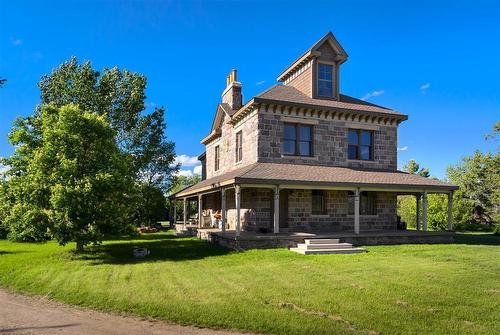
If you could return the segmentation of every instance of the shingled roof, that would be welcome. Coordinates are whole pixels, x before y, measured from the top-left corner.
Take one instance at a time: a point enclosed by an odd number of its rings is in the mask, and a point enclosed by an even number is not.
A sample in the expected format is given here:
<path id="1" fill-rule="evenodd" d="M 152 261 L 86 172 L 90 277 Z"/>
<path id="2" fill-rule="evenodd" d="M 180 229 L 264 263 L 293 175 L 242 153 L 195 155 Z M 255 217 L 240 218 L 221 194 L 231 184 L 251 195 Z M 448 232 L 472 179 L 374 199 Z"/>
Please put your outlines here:
<path id="1" fill-rule="evenodd" d="M 264 163 L 258 162 L 216 177 L 211 178 L 200 182 L 174 195 L 174 197 L 183 197 L 234 183 L 245 184 L 271 184 L 316 185 L 338 187 L 378 187 L 397 190 L 399 189 L 420 191 L 425 190 L 431 192 L 445 192 L 458 189 L 457 186 L 435 179 L 427 178 L 398 171 L 385 171 L 363 170 L 343 167 L 320 166 L 274 163 Z"/>
<path id="2" fill-rule="evenodd" d="M 278 84 L 261 93 L 254 98 L 255 102 L 291 103 L 293 104 L 314 107 L 325 107 L 334 109 L 345 110 L 362 111 L 398 115 L 406 118 L 406 115 L 391 109 L 372 104 L 343 94 L 340 95 L 340 101 L 311 98 L 294 87 L 285 85 L 280 85 Z"/>

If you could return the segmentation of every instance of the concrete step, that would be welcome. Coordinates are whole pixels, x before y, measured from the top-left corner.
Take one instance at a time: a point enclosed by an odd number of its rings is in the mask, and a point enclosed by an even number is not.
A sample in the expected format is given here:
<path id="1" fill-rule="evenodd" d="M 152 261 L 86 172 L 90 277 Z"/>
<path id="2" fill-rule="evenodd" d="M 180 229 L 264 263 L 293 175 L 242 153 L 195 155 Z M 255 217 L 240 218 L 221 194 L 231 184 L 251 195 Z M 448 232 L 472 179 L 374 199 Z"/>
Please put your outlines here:
<path id="1" fill-rule="evenodd" d="M 339 249 L 320 249 L 308 250 L 297 248 L 290 248 L 291 251 L 306 255 L 311 254 L 347 254 L 360 253 L 365 251 L 365 249 L 361 248 Z"/>
<path id="2" fill-rule="evenodd" d="M 352 248 L 352 244 L 348 243 L 330 243 L 326 244 L 298 244 L 297 247 L 300 248 L 309 250 L 318 249 L 345 249 Z"/>
<path id="3" fill-rule="evenodd" d="M 340 241 L 340 239 L 305 239 L 305 244 L 332 244 L 339 243 Z"/>

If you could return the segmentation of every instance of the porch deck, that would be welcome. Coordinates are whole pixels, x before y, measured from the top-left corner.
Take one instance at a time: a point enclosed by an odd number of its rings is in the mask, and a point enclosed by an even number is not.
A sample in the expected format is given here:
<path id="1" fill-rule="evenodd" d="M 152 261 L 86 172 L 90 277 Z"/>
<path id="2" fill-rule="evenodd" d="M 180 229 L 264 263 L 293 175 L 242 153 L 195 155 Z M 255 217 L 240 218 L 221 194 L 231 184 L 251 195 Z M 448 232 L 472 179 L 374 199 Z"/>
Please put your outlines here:
<path id="1" fill-rule="evenodd" d="M 189 226 L 192 235 L 196 235 L 200 239 L 228 248 L 237 250 L 257 248 L 262 249 L 269 248 L 296 247 L 298 243 L 304 243 L 304 239 L 335 238 L 339 239 L 343 242 L 350 243 L 356 246 L 363 245 L 383 245 L 406 244 L 422 244 L 453 243 L 455 234 L 452 232 L 443 232 L 407 230 L 381 231 L 360 232 L 358 235 L 353 232 L 281 232 L 277 234 L 269 233 L 246 232 L 242 231 L 239 237 L 236 237 L 236 231 L 230 229 L 224 233 L 221 230 L 213 228 L 198 228 L 194 226 Z"/>

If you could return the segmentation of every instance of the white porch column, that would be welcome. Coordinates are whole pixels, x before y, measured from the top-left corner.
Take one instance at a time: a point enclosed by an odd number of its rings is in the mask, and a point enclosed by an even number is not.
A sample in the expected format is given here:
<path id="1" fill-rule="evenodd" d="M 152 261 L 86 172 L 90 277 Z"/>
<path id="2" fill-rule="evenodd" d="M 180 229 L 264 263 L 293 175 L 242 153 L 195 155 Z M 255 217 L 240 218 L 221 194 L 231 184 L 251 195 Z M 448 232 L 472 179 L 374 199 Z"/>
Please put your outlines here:
<path id="1" fill-rule="evenodd" d="M 187 203 L 186 198 L 183 198 L 183 223 L 184 227 L 186 225 L 187 217 Z"/>
<path id="2" fill-rule="evenodd" d="M 453 191 L 452 191 L 448 193 L 448 229 L 449 231 L 453 231 L 453 217 L 452 213 L 453 201 Z"/>
<path id="3" fill-rule="evenodd" d="M 202 196 L 200 193 L 198 196 L 198 227 L 201 228 L 202 226 L 202 217 L 203 219 L 202 210 Z"/>
<path id="4" fill-rule="evenodd" d="M 225 233 L 226 229 L 227 216 L 226 211 L 226 191 L 223 187 L 223 189 L 221 189 L 221 213 L 222 229 L 222 233 Z"/>
<path id="5" fill-rule="evenodd" d="M 275 234 L 279 233 L 279 223 L 280 217 L 279 219 L 280 209 L 280 192 L 279 185 L 276 185 L 275 189 L 274 190 L 274 232 Z"/>
<path id="6" fill-rule="evenodd" d="M 420 210 L 421 204 L 421 195 L 419 194 L 417 195 L 416 196 L 416 228 L 417 230 L 421 230 L 421 208 Z"/>
<path id="7" fill-rule="evenodd" d="M 235 188 L 235 196 L 236 216 L 236 237 L 238 237 L 240 236 L 241 228 L 241 219 L 240 215 L 241 199 L 241 190 L 240 185 L 236 185 Z"/>
<path id="8" fill-rule="evenodd" d="M 176 208 L 176 200 L 173 200 L 173 225 L 176 225 L 176 217 L 177 213 Z"/>
<path id="9" fill-rule="evenodd" d="M 427 212 L 428 202 L 427 195 L 427 191 L 424 191 L 423 196 L 422 221 L 423 230 L 426 231 L 427 231 Z"/>
<path id="10" fill-rule="evenodd" d="M 360 192 L 359 188 L 355 190 L 354 201 L 354 232 L 355 234 L 359 234 L 360 230 Z"/>

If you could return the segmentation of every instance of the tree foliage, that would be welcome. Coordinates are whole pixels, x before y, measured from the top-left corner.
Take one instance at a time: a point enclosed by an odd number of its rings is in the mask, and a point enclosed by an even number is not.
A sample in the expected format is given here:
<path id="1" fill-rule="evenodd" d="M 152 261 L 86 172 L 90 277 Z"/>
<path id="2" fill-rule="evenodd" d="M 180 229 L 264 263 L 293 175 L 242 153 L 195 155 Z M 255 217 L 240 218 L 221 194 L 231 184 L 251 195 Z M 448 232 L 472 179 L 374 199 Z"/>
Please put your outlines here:
<path id="1" fill-rule="evenodd" d="M 49 104 L 39 110 L 39 145 L 30 152 L 31 158 L 23 160 L 23 169 L 10 169 L 7 186 L 8 190 L 9 209 L 2 214 L 9 225 L 9 238 L 24 241 L 39 241 L 52 236 L 62 245 L 75 241 L 79 251 L 88 243 L 99 243 L 105 235 L 123 232 L 130 228 L 129 219 L 134 209 L 133 203 L 135 198 L 133 169 L 131 160 L 119 149 L 115 140 L 115 133 L 104 116 L 100 116 L 95 113 L 82 111 L 75 105 L 70 105 L 59 108 Z M 24 152 L 25 140 L 28 136 L 23 127 L 12 130 L 8 138 L 17 149 L 12 159 L 7 159 L 6 163 L 12 166 L 17 166 L 17 158 Z"/>
<path id="2" fill-rule="evenodd" d="M 133 167 L 137 177 L 150 184 L 155 185 L 165 192 L 170 184 L 172 174 L 179 168 L 173 164 L 175 156 L 175 147 L 173 143 L 167 140 L 165 133 L 166 125 L 164 119 L 165 109 L 157 108 L 150 114 L 145 113 L 145 90 L 147 81 L 145 76 L 125 70 L 121 71 L 116 67 L 110 69 L 105 68 L 101 75 L 99 71 L 93 69 L 89 60 L 80 65 L 74 56 L 68 61 L 62 64 L 49 75 L 44 75 L 38 84 L 41 92 L 41 105 L 52 104 L 58 107 L 72 103 L 79 105 L 82 110 L 93 112 L 107 117 L 112 128 L 116 133 L 116 140 L 120 149 L 133 157 Z M 38 130 L 38 121 L 39 107 L 33 117 L 24 120 L 35 135 Z"/>
<path id="3" fill-rule="evenodd" d="M 426 178 L 430 177 L 429 169 L 427 168 L 420 168 L 420 166 L 416 161 L 412 159 L 403 167 L 403 171 L 405 171 L 411 174 L 418 175 Z"/>
<path id="4" fill-rule="evenodd" d="M 460 187 L 456 194 L 457 199 L 467 208 L 468 214 L 464 217 L 460 217 L 459 223 L 464 224 L 471 222 L 490 225 L 494 222 L 498 220 L 498 214 L 500 207 L 500 153 L 493 154 L 489 153 L 484 154 L 477 150 L 472 156 L 464 157 L 460 163 L 454 166 L 450 166 L 447 173 L 450 181 Z"/>

